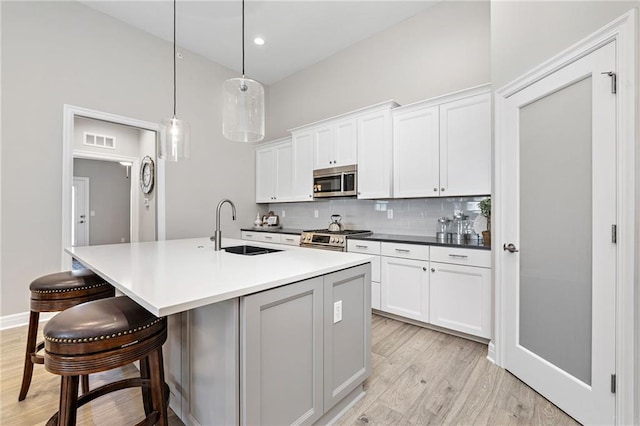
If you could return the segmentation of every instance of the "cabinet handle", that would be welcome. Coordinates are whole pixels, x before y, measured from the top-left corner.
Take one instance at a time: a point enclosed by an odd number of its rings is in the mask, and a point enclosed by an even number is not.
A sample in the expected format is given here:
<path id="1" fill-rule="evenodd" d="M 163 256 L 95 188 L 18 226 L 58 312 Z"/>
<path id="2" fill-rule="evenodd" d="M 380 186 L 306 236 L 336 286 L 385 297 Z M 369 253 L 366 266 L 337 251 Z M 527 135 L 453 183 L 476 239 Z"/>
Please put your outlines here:
<path id="1" fill-rule="evenodd" d="M 449 257 L 460 258 L 468 258 L 468 255 L 461 255 L 453 254 L 449 254 Z"/>
<path id="2" fill-rule="evenodd" d="M 425 271 L 428 269 L 425 267 L 422 268 L 424 272 Z"/>
<path id="3" fill-rule="evenodd" d="M 269 236 L 265 236 L 265 239 L 271 239 L 274 237 Z"/>
<path id="4" fill-rule="evenodd" d="M 365 245 L 360 245 L 356 244 L 355 247 L 357 248 L 366 249 L 369 247 Z"/>
<path id="5" fill-rule="evenodd" d="M 253 237 L 253 234 L 245 234 L 246 237 L 251 237 L 249 238 Z"/>
<path id="6" fill-rule="evenodd" d="M 309 194 L 309 198 L 312 198 L 312 196 L 313 195 Z"/>
<path id="7" fill-rule="evenodd" d="M 431 268 L 431 272 L 436 272 L 435 268 Z"/>
<path id="8" fill-rule="evenodd" d="M 285 238 L 285 241 L 293 242 L 295 240 L 292 238 Z"/>
<path id="9" fill-rule="evenodd" d="M 406 249 L 400 249 L 396 248 L 395 250 L 396 252 L 405 253 L 410 253 L 410 250 Z"/>
<path id="10" fill-rule="evenodd" d="M 433 191 L 436 192 L 439 190 L 437 188 L 433 188 Z"/>
<path id="11" fill-rule="evenodd" d="M 445 189 L 443 186 L 441 189 L 441 192 L 444 192 L 445 190 Z"/>

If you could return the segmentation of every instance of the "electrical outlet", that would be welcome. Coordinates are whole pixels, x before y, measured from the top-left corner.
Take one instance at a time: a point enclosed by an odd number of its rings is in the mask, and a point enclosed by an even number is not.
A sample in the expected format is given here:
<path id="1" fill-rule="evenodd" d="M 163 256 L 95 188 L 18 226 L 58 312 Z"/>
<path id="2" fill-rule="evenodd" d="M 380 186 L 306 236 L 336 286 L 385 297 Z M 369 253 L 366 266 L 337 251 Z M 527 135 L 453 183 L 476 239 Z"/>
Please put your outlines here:
<path id="1" fill-rule="evenodd" d="M 334 302 L 334 317 L 333 322 L 334 324 L 340 322 L 342 319 L 342 300 L 341 300 Z"/>
<path id="2" fill-rule="evenodd" d="M 96 215 L 95 211 L 90 211 L 90 216 L 93 217 Z"/>
<path id="3" fill-rule="evenodd" d="M 318 210 L 314 210 L 314 218 L 318 218 L 319 217 L 319 213 Z"/>
<path id="4" fill-rule="evenodd" d="M 123 237 L 121 237 L 120 241 L 121 239 L 121 243 L 125 243 L 126 239 Z"/>
<path id="5" fill-rule="evenodd" d="M 388 209 L 387 212 L 387 218 L 389 219 L 393 219 L 393 209 Z"/>
<path id="6" fill-rule="evenodd" d="M 281 217 L 284 218 L 285 218 L 285 210 L 282 210 L 281 213 Z"/>

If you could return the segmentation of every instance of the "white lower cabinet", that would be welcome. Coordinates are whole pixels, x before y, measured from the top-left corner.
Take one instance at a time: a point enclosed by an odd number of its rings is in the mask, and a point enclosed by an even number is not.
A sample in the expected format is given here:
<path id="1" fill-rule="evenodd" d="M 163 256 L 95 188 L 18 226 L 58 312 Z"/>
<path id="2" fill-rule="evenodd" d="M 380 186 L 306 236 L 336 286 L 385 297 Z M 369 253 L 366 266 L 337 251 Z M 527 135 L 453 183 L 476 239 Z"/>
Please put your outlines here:
<path id="1" fill-rule="evenodd" d="M 266 232 L 262 231 L 241 231 L 241 237 L 243 240 L 258 241 L 278 244 L 282 243 L 282 239 L 284 236 L 284 234 Z"/>
<path id="2" fill-rule="evenodd" d="M 487 268 L 435 262 L 431 262 L 430 293 L 430 323 L 450 329 L 485 338 L 491 338 L 491 269 Z"/>
<path id="3" fill-rule="evenodd" d="M 381 310 L 381 260 L 380 256 L 381 252 L 381 243 L 377 241 L 349 240 L 348 238 L 347 243 L 347 252 L 375 255 L 371 262 L 371 305 L 372 309 Z"/>
<path id="4" fill-rule="evenodd" d="M 429 276 L 428 271 L 429 261 L 382 256 L 381 296 L 381 310 L 387 312 L 423 322 L 429 322 Z"/>

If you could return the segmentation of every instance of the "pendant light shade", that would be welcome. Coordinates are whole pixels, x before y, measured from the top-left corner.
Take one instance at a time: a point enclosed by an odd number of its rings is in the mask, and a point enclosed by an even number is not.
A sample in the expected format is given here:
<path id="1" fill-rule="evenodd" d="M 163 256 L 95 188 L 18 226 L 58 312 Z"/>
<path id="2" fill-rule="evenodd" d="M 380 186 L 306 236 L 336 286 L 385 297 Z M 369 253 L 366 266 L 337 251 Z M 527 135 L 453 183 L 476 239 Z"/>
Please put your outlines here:
<path id="1" fill-rule="evenodd" d="M 244 78 L 233 78 L 226 81 L 223 86 L 223 133 L 224 137 L 233 141 L 244 142 L 256 142 L 264 139 L 265 129 L 264 118 L 265 114 L 264 103 L 264 90 L 262 85 L 255 80 Z"/>
<path id="2" fill-rule="evenodd" d="M 177 55 L 176 48 L 176 0 L 173 3 L 173 118 L 166 118 L 161 121 L 159 130 L 160 136 L 159 158 L 168 161 L 178 161 L 190 158 L 190 128 L 188 123 L 176 117 L 176 92 L 176 59 Z"/>
<path id="3" fill-rule="evenodd" d="M 167 118 L 162 120 L 160 124 L 160 146 L 159 157 L 167 161 L 177 161 L 190 158 L 190 127 L 187 122 L 178 119 L 174 116 L 173 118 Z"/>
<path id="4" fill-rule="evenodd" d="M 239 142 L 256 142 L 264 139 L 265 129 L 264 87 L 256 81 L 245 77 L 245 11 L 244 0 L 242 0 L 242 77 L 229 79 L 223 85 L 223 136 L 228 139 Z"/>

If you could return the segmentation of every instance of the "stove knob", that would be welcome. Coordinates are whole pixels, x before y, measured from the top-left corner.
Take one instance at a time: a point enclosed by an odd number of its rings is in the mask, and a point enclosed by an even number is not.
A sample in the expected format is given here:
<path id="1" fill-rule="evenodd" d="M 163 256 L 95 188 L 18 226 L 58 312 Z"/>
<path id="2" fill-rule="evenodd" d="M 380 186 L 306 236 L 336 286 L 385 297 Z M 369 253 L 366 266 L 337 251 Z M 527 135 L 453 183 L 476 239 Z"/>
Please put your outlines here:
<path id="1" fill-rule="evenodd" d="M 331 243 L 334 243 L 336 240 L 333 236 L 330 240 Z"/>
<path id="2" fill-rule="evenodd" d="M 341 244 L 345 241 L 344 240 L 343 238 L 340 238 L 339 241 Z"/>

